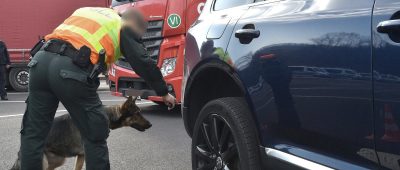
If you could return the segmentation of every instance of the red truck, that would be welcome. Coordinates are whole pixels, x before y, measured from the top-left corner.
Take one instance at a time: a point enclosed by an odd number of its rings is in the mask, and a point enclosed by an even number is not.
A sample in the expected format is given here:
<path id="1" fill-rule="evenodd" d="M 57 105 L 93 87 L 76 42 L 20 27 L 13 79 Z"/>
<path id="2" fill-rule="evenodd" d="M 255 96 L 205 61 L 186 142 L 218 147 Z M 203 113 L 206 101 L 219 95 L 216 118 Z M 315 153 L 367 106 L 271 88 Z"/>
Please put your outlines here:
<path id="1" fill-rule="evenodd" d="M 38 1 L 26 0 L 2 0 L 0 7 L 0 39 L 6 43 L 10 54 L 11 67 L 8 71 L 8 84 L 17 91 L 27 91 L 28 87 L 29 73 L 28 75 L 27 63 L 30 57 L 29 51 L 38 40 L 49 33 L 55 28 L 77 8 L 88 6 L 109 7 L 110 0 L 42 0 Z"/>
<path id="2" fill-rule="evenodd" d="M 181 100 L 181 88 L 183 72 L 183 60 L 185 40 L 186 33 L 190 26 L 198 17 L 204 5 L 205 0 L 113 0 L 111 6 L 118 11 L 122 11 L 128 8 L 135 8 L 141 11 L 149 22 L 149 26 L 146 35 L 142 38 L 150 56 L 158 65 L 167 83 L 168 89 L 171 94 L 175 95 L 179 104 Z M 142 99 L 147 99 L 161 104 L 162 99 L 156 96 L 155 92 L 136 74 L 132 70 L 128 62 L 123 57 L 110 67 L 108 75 L 110 88 L 113 95 L 119 96 L 123 96 L 126 90 L 135 91 L 139 91 Z"/>

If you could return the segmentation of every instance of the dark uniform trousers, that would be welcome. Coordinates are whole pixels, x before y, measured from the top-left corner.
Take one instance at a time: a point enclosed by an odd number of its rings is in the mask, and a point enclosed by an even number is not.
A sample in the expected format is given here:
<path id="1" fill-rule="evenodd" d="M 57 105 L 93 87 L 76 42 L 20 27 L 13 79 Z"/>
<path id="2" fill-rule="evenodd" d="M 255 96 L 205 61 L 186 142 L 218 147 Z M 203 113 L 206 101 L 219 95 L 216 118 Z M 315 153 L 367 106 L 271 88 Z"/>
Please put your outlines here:
<path id="1" fill-rule="evenodd" d="M 0 96 L 6 96 L 7 94 L 5 89 L 6 79 L 6 65 L 1 65 L 0 63 Z"/>
<path id="2" fill-rule="evenodd" d="M 72 118 L 74 123 L 80 131 L 83 139 L 85 152 L 86 169 L 91 170 L 110 170 L 108 149 L 106 140 L 109 134 L 108 119 L 98 95 L 96 91 L 99 85 L 98 79 L 95 83 L 89 82 L 87 78 L 89 72 L 82 69 L 73 64 L 71 58 L 53 53 L 43 51 L 39 51 L 28 65 L 30 67 L 29 96 L 27 100 L 27 110 L 24 116 L 21 133 L 21 170 L 42 170 L 42 161 L 45 141 L 51 127 L 59 102 L 63 104 L 68 111 Z"/>

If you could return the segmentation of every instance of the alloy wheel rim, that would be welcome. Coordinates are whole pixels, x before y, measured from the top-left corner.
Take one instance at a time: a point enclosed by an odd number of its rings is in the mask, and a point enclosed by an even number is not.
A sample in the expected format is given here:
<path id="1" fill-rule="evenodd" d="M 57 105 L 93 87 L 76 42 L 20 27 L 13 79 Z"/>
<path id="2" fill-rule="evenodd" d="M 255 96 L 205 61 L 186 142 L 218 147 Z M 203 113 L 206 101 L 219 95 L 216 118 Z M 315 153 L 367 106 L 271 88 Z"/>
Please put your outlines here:
<path id="1" fill-rule="evenodd" d="M 240 161 L 238 156 L 236 144 L 232 134 L 231 128 L 227 123 L 225 119 L 220 116 L 216 114 L 211 114 L 204 120 L 200 128 L 201 133 L 198 133 L 197 139 L 195 146 L 196 165 L 196 169 L 201 170 L 234 170 L 239 169 L 240 165 Z"/>

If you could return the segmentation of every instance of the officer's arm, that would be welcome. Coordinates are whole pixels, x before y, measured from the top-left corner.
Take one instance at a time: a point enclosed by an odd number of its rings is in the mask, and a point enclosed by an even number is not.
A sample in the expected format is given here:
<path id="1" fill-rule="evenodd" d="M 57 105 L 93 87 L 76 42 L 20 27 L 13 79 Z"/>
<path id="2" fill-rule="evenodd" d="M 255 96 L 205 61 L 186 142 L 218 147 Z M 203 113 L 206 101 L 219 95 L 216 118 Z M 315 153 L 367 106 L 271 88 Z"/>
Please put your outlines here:
<path id="1" fill-rule="evenodd" d="M 120 35 L 121 49 L 122 53 L 130 64 L 134 71 L 150 85 L 156 92 L 160 96 L 164 96 L 168 94 L 167 86 L 160 71 L 155 62 L 151 59 L 142 43 L 138 42 L 132 35 L 123 30 Z"/>

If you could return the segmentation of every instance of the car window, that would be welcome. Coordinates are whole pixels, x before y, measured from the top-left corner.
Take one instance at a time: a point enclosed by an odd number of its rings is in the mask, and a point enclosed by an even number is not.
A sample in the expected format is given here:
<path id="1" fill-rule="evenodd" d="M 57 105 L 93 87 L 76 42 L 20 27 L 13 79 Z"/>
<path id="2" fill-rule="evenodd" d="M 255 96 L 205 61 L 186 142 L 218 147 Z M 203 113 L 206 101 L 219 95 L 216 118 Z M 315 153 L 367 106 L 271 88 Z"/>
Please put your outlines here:
<path id="1" fill-rule="evenodd" d="M 214 4 L 214 10 L 216 11 L 225 9 L 247 4 L 252 3 L 255 1 L 253 0 L 216 0 Z"/>
<path id="2" fill-rule="evenodd" d="M 112 7 L 113 7 L 125 4 L 130 3 L 130 0 L 117 0 L 119 1 L 115 0 L 112 0 L 111 8 Z"/>

